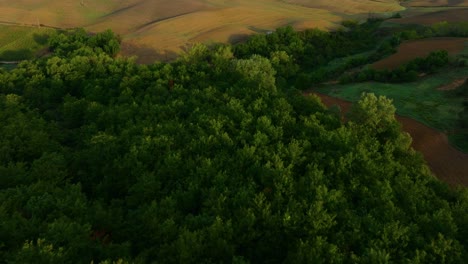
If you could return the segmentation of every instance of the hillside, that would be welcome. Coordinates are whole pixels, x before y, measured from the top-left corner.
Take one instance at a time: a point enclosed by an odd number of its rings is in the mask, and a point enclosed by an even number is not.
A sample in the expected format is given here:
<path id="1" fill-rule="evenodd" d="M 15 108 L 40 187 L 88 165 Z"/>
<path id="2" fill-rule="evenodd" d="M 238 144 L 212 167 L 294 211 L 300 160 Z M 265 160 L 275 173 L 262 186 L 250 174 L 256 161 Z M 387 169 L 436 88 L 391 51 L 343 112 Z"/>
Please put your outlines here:
<path id="1" fill-rule="evenodd" d="M 127 55 L 136 52 L 141 52 L 149 61 L 156 57 L 161 58 L 161 54 L 169 54 L 180 51 L 188 44 L 195 42 L 215 41 L 220 42 L 236 41 L 254 33 L 272 30 L 280 26 L 291 25 L 299 29 L 314 27 L 321 28 L 334 28 L 344 17 L 354 14 L 367 14 L 371 12 L 391 12 L 403 9 L 393 0 L 377 1 L 363 0 L 319 1 L 239 0 L 235 1 L 215 0 L 206 1 L 202 0 L 180 0 L 176 1 L 168 0 L 92 1 L 86 0 L 80 1 L 74 0 L 54 1 L 22 0 L 18 1 L 0 0 L 0 22 L 11 22 L 21 24 L 43 24 L 58 27 L 84 27 L 91 31 L 99 31 L 110 29 L 123 36 L 126 43 L 123 48 Z"/>
<path id="2" fill-rule="evenodd" d="M 337 0 L 282 0 L 282 1 L 290 4 L 294 4 L 306 7 L 312 8 L 316 8 L 328 10 L 332 12 L 343 14 L 352 14 L 375 13 L 392 12 L 398 10 L 402 10 L 398 2 L 399 1 L 391 0 L 372 1 L 366 0 L 347 0 L 343 1 Z"/>

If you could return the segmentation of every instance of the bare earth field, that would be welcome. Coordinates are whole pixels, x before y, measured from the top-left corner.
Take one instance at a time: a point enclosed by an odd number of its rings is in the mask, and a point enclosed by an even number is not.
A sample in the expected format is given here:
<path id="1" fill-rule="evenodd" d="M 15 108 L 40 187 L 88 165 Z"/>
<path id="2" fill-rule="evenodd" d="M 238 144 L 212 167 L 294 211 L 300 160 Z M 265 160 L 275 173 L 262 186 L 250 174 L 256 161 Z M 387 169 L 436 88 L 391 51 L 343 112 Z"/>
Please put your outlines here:
<path id="1" fill-rule="evenodd" d="M 468 38 L 451 38 L 448 37 L 444 38 L 434 38 L 410 41 L 401 44 L 398 49 L 397 53 L 393 54 L 392 55 L 377 62 L 372 65 L 374 69 L 394 69 L 405 63 L 410 61 L 418 57 L 425 57 L 431 52 L 439 50 L 445 50 L 452 56 L 457 54 L 463 51 L 466 42 L 468 42 Z"/>
<path id="2" fill-rule="evenodd" d="M 329 10 L 336 13 L 353 14 L 366 13 L 362 11 L 365 11 L 374 13 L 391 12 L 398 10 L 402 10 L 398 3 L 398 1 L 390 0 L 371 1 L 367 0 L 356 0 L 352 1 L 340 0 L 283 0 L 283 2 L 289 3 L 311 8 L 317 8 L 322 9 Z"/>
<path id="3" fill-rule="evenodd" d="M 124 55 L 140 54 L 148 63 L 156 58 L 164 59 L 194 42 L 222 42 L 235 41 L 257 32 L 264 32 L 285 25 L 291 25 L 298 29 L 311 28 L 319 28 L 326 29 L 335 28 L 342 19 L 348 15 L 365 14 L 372 12 L 392 12 L 404 9 L 395 0 L 372 1 L 368 0 L 237 0 L 232 1 L 224 0 L 104 0 L 97 1 L 85 0 L 0 0 L 0 23 L 5 22 L 23 24 L 41 24 L 63 28 L 76 27 L 83 27 L 91 31 L 101 31 L 109 28 L 121 35 L 126 43 L 123 50 Z"/>
<path id="4" fill-rule="evenodd" d="M 468 0 L 413 0 L 408 3 L 408 6 L 415 7 L 432 7 L 451 6 L 468 6 Z"/>
<path id="5" fill-rule="evenodd" d="M 422 153 L 433 173 L 440 179 L 446 182 L 452 186 L 460 185 L 463 186 L 468 186 L 468 154 L 459 151 L 450 145 L 445 134 L 442 133 L 410 118 L 400 116 L 396 116 L 397 119 L 402 125 L 403 130 L 409 133 L 413 139 L 412 146 L 414 149 Z M 340 99 L 317 93 L 315 94 L 320 97 L 323 103 L 329 107 L 333 105 L 337 105 L 341 107 L 343 114 L 350 110 L 351 103 Z"/>
<path id="6" fill-rule="evenodd" d="M 409 16 L 404 15 L 403 18 L 397 19 L 391 19 L 387 21 L 402 24 L 414 24 L 431 25 L 436 23 L 445 21 L 450 23 L 459 22 L 468 22 L 468 8 L 457 8 L 455 9 L 438 10 L 433 12 L 424 11 L 424 9 L 419 11 L 408 11 Z"/>

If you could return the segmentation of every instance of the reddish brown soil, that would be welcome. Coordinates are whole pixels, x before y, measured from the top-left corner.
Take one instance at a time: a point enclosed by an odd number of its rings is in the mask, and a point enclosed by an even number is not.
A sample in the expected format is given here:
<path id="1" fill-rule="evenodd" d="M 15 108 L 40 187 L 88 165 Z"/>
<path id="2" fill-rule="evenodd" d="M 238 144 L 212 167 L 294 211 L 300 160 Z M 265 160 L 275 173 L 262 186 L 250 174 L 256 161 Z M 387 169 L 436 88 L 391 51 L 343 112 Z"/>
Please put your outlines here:
<path id="1" fill-rule="evenodd" d="M 435 23 L 446 21 L 450 23 L 457 22 L 466 22 L 468 15 L 468 8 L 462 8 L 458 9 L 445 10 L 434 12 L 425 13 L 414 15 L 410 15 L 410 16 L 397 19 L 390 19 L 389 21 L 397 23 L 406 24 L 416 24 L 431 25 Z"/>
<path id="2" fill-rule="evenodd" d="M 403 130 L 409 133 L 413 139 L 412 145 L 414 149 L 422 153 L 433 173 L 440 179 L 448 183 L 452 186 L 460 185 L 463 186 L 468 186 L 468 154 L 459 151 L 450 145 L 445 134 L 442 133 L 410 118 L 399 116 L 397 114 L 396 119 L 402 124 Z M 321 94 L 314 93 L 321 98 L 323 103 L 327 106 L 338 105 L 344 114 L 351 108 L 351 102 Z"/>
<path id="3" fill-rule="evenodd" d="M 406 5 L 413 7 L 437 7 L 456 6 L 466 6 L 468 5 L 468 1 L 466 0 L 412 0 Z"/>
<path id="4" fill-rule="evenodd" d="M 434 51 L 441 50 L 446 50 L 448 54 L 452 56 L 458 54 L 464 49 L 465 43 L 468 39 L 466 38 L 442 37 L 444 38 L 432 38 L 420 40 L 408 41 L 401 44 L 398 49 L 397 53 L 396 53 L 373 64 L 373 68 L 378 69 L 394 69 L 405 63 L 406 63 L 418 57 L 425 57 Z"/>
<path id="5" fill-rule="evenodd" d="M 446 91 L 454 90 L 458 88 L 465 83 L 467 79 L 457 79 L 450 83 L 446 84 L 441 86 L 437 88 L 437 90 Z"/>

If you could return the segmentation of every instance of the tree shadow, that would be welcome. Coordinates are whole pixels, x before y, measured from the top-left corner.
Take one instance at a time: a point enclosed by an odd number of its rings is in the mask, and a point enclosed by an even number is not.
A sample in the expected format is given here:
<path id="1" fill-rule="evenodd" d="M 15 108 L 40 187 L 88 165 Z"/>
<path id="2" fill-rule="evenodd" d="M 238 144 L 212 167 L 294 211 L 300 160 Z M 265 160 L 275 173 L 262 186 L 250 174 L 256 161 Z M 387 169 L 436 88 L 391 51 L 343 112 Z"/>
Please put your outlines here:
<path id="1" fill-rule="evenodd" d="M 248 26 L 247 28 L 252 31 L 256 33 L 261 33 L 266 34 L 270 32 L 272 32 L 272 30 L 268 29 L 261 28 L 253 26 Z"/>
<path id="2" fill-rule="evenodd" d="M 176 52 L 168 50 L 157 50 L 149 46 L 141 44 L 137 44 L 129 42 L 123 41 L 121 44 L 121 48 L 120 55 L 127 57 L 136 57 L 136 63 L 141 64 L 150 64 L 158 62 L 169 62 L 174 60 L 179 56 Z"/>
<path id="3" fill-rule="evenodd" d="M 0 64 L 0 71 L 3 70 L 10 71 L 16 68 L 17 66 L 17 64 Z"/>
<path id="4" fill-rule="evenodd" d="M 40 34 L 34 33 L 33 36 L 34 41 L 38 44 L 42 45 L 46 45 L 48 42 L 48 40 L 50 36 L 47 34 Z"/>
<path id="5" fill-rule="evenodd" d="M 44 49 L 38 50 L 37 52 L 33 49 L 38 45 L 34 45 L 37 44 L 43 46 L 47 45 L 49 37 L 51 37 L 47 34 L 42 34 L 34 33 L 33 36 L 33 40 L 35 44 L 31 44 L 31 48 L 26 48 L 11 50 L 6 50 L 0 53 L 0 60 L 5 61 L 17 61 L 22 60 L 31 59 L 37 56 L 37 57 L 41 57 L 48 52 L 46 51 L 48 50 Z"/>
<path id="6" fill-rule="evenodd" d="M 6 50 L 1 53 L 0 54 L 0 60 L 5 61 L 16 61 L 30 59 L 34 56 L 32 55 L 34 55 L 32 51 L 28 49 L 19 49 L 17 50 Z"/>
<path id="7" fill-rule="evenodd" d="M 229 43 L 234 45 L 240 43 L 247 41 L 250 36 L 251 38 L 251 34 L 233 34 L 229 37 L 228 41 Z"/>

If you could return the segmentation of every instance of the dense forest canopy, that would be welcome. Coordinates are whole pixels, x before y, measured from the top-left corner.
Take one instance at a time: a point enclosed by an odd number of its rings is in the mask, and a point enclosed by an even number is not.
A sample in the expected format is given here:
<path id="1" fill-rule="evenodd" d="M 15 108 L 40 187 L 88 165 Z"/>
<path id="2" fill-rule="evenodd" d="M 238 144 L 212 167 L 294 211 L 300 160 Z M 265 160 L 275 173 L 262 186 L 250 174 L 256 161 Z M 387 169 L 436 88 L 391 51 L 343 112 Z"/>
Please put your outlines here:
<path id="1" fill-rule="evenodd" d="M 282 28 L 267 36 L 258 36 L 239 46 L 220 45 L 210 48 L 198 44 L 175 62 L 138 65 L 131 59 L 117 57 L 119 38 L 109 31 L 90 36 L 83 31 L 56 34 L 49 40 L 54 53 L 50 58 L 24 62 L 12 71 L 0 70 L 0 257 L 7 263 L 250 263 L 461 263 L 468 258 L 468 192 L 465 188 L 451 189 L 432 175 L 421 156 L 410 147 L 411 140 L 394 118 L 395 109 L 390 100 L 365 93 L 344 122 L 338 109 L 327 109 L 316 96 L 303 96 L 296 88 L 308 81 L 321 78 L 315 69 L 335 58 L 358 53 L 371 47 L 373 21 L 362 25 L 352 24 L 349 30 L 331 33 L 314 30 L 296 33 L 290 28 Z M 381 47 L 372 56 L 376 58 L 385 53 Z M 313 75 L 304 75 L 298 70 L 308 68 Z"/>

